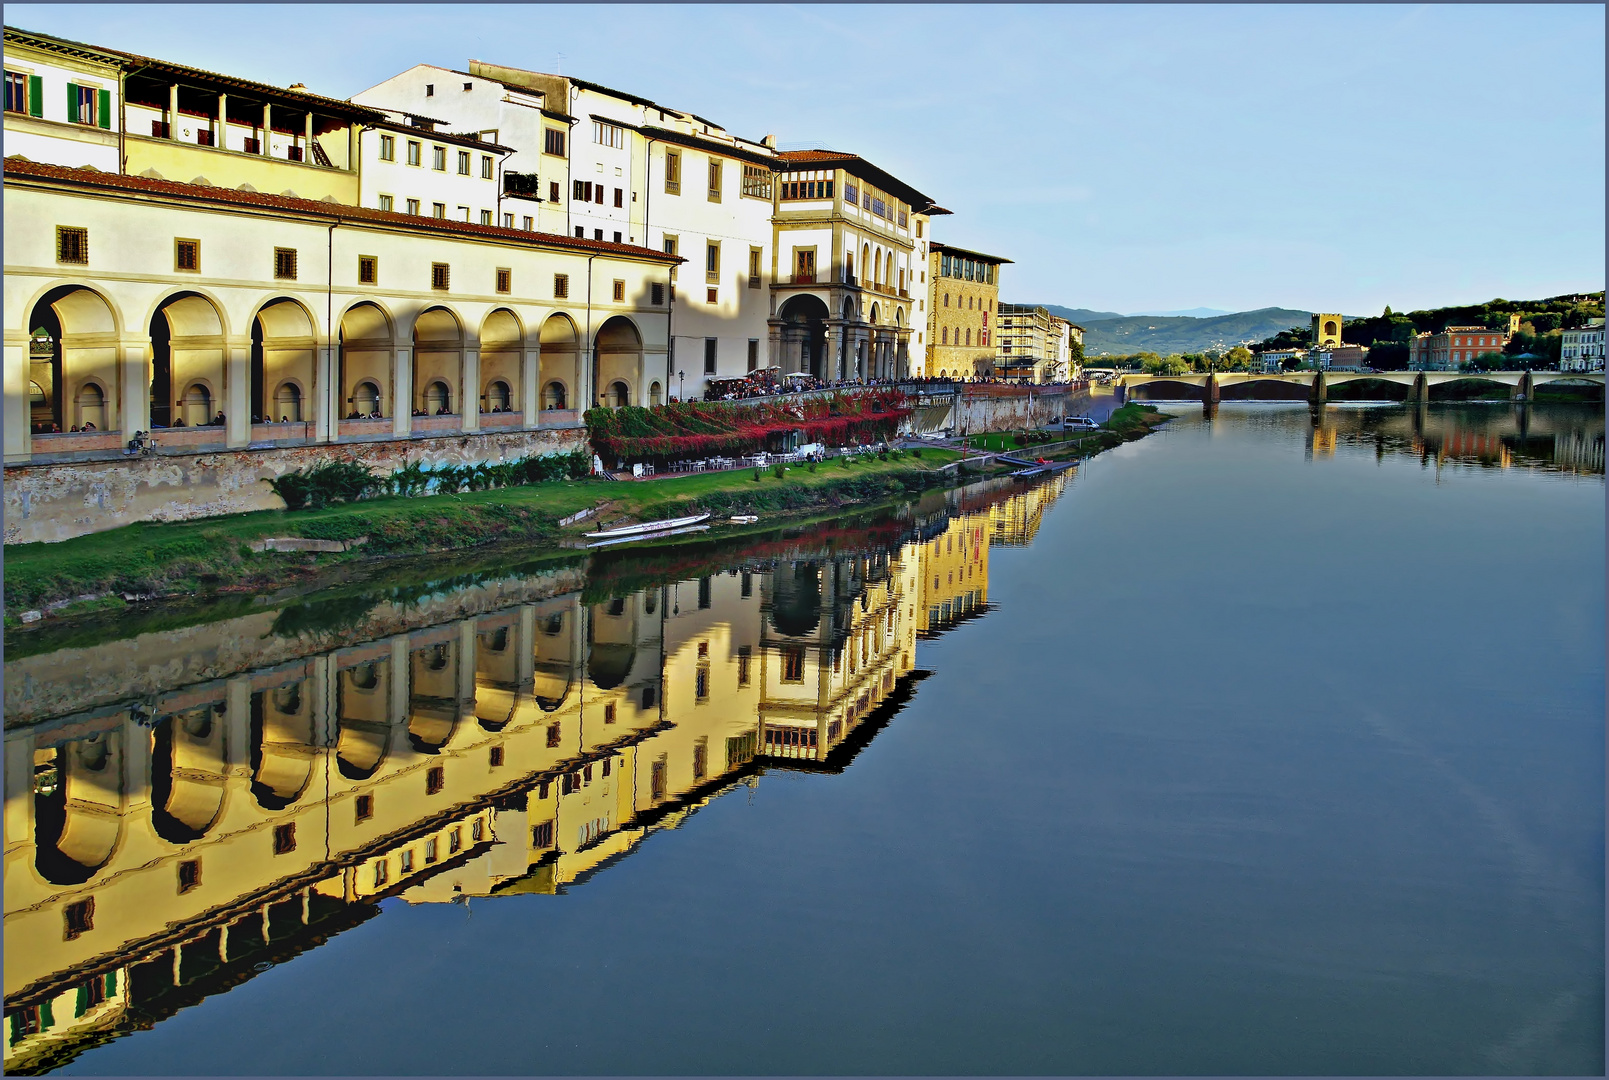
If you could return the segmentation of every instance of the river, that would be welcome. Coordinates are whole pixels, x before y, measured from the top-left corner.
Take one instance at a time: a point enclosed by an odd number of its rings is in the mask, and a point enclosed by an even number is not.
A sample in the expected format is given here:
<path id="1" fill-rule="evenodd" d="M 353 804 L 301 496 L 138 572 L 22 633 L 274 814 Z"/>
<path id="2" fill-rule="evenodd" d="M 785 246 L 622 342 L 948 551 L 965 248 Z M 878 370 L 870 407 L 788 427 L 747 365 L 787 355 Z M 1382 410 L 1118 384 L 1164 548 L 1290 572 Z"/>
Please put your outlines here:
<path id="1" fill-rule="evenodd" d="M 499 555 L 461 566 L 392 569 L 327 591 L 7 642 L 5 843 L 6 1072 L 123 1074 L 1051 1073 L 1056 1074 L 1601 1074 L 1604 1067 L 1604 422 L 1601 407 L 1223 405 L 1166 405 L 1178 419 L 1040 486 L 998 482 L 735 539 L 557 558 Z"/>

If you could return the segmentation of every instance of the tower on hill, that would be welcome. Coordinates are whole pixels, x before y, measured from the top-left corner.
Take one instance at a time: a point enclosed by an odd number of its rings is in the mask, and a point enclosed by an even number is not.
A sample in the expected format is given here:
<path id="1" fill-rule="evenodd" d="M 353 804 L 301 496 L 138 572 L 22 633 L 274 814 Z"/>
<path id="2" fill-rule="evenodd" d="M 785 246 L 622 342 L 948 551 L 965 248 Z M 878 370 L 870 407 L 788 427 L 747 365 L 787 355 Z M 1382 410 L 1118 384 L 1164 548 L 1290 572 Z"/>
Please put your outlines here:
<path id="1" fill-rule="evenodd" d="M 1343 317 L 1339 314 L 1320 313 L 1312 315 L 1312 347 L 1318 348 L 1341 345 Z"/>

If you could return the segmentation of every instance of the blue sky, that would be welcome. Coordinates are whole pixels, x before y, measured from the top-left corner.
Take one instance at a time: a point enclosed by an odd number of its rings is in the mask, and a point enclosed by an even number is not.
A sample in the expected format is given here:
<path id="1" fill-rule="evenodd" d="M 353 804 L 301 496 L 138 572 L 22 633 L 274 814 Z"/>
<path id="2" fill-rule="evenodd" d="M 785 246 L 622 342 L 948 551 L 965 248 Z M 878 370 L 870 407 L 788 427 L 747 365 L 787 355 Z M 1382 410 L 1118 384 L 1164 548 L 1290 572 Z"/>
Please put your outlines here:
<path id="1" fill-rule="evenodd" d="M 6 5 L 6 23 L 279 84 L 345 98 L 419 61 L 461 68 L 472 58 L 571 74 L 704 115 L 743 135 L 859 152 L 956 212 L 934 231 L 940 240 L 1013 258 L 1003 277 L 1004 299 L 1121 311 L 1280 306 L 1354 314 L 1603 288 L 1605 259 L 1605 14 L 1602 5 L 1243 6 L 454 6 Z"/>

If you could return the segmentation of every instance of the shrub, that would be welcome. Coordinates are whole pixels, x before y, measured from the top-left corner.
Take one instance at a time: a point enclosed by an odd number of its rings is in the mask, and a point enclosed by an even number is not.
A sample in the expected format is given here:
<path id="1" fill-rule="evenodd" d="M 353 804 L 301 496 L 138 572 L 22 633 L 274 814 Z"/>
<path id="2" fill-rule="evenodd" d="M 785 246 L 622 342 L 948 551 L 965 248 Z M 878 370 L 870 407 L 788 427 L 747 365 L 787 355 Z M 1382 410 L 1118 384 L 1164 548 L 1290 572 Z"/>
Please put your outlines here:
<path id="1" fill-rule="evenodd" d="M 915 448 L 911 450 L 912 456 L 918 459 L 922 457 L 922 450 L 919 448 Z"/>
<path id="2" fill-rule="evenodd" d="M 333 461 L 316 465 L 306 470 L 296 470 L 266 481 L 290 510 L 317 509 L 330 505 L 355 501 L 388 483 L 375 475 L 370 468 L 352 461 Z"/>
<path id="3" fill-rule="evenodd" d="M 760 482 L 762 478 L 762 472 L 760 468 L 756 467 L 753 471 L 753 482 Z"/>
<path id="4" fill-rule="evenodd" d="M 813 474 L 817 472 L 818 466 L 816 462 L 810 462 L 807 467 L 808 471 Z"/>
<path id="5" fill-rule="evenodd" d="M 773 465 L 771 471 L 774 476 L 780 480 L 784 478 L 786 471 L 786 466 L 780 463 Z"/>

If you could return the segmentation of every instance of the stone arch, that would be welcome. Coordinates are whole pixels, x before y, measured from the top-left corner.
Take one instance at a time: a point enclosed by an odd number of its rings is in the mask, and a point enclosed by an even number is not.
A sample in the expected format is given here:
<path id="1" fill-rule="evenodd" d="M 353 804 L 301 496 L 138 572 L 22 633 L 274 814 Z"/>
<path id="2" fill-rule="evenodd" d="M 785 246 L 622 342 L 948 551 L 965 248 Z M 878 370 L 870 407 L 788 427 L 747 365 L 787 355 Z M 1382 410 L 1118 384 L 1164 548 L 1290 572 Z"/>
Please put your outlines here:
<path id="1" fill-rule="evenodd" d="M 341 313 L 338 325 L 338 346 L 339 382 L 342 400 L 341 415 L 348 419 L 367 417 L 372 410 L 384 416 L 395 416 L 394 383 L 396 336 L 395 323 L 389 312 L 373 301 L 360 301 Z M 362 408 L 369 400 L 360 401 L 359 388 L 368 382 L 376 392 L 375 409 Z"/>
<path id="2" fill-rule="evenodd" d="M 203 837 L 222 815 L 227 790 L 228 770 L 226 727 L 219 713 L 222 706 L 208 705 L 166 717 L 153 732 L 151 772 L 152 780 L 152 825 L 159 836 L 173 844 L 187 844 Z"/>
<path id="3" fill-rule="evenodd" d="M 225 384 L 225 324 L 219 307 L 210 299 L 194 291 L 173 293 L 155 307 L 149 323 L 151 339 L 151 373 L 150 422 L 152 427 L 195 426 L 196 419 L 208 412 L 203 422 L 210 422 L 213 414 L 222 409 L 222 389 Z M 196 392 L 198 387 L 205 390 L 205 395 Z"/>
<path id="4" fill-rule="evenodd" d="M 663 402 L 663 389 L 659 380 L 653 380 L 649 386 L 647 404 L 652 407 L 659 407 Z"/>
<path id="5" fill-rule="evenodd" d="M 120 843 L 124 808 L 122 736 L 117 732 L 103 732 L 46 749 L 42 755 L 36 751 L 34 769 L 35 867 L 46 880 L 57 885 L 82 884 L 110 861 Z"/>
<path id="6" fill-rule="evenodd" d="M 636 665 L 640 635 L 638 614 L 635 604 L 611 602 L 593 604 L 589 610 L 587 668 L 589 679 L 599 690 L 611 690 L 627 683 Z"/>
<path id="7" fill-rule="evenodd" d="M 100 431 L 111 430 L 108 420 L 110 401 L 110 395 L 97 377 L 91 376 L 81 382 L 75 397 L 73 419 L 73 424 L 87 431 L 92 425 L 94 430 Z"/>
<path id="8" fill-rule="evenodd" d="M 580 336 L 574 323 L 566 314 L 554 313 L 543 322 L 539 332 L 541 403 L 541 410 L 563 410 L 576 407 L 580 399 Z"/>
<path id="9" fill-rule="evenodd" d="M 362 780 L 373 776 L 386 757 L 391 741 L 390 704 L 391 664 L 385 660 L 373 660 L 340 670 L 337 676 L 336 704 L 337 724 L 336 754 L 338 771 L 347 779 Z"/>
<path id="10" fill-rule="evenodd" d="M 409 655 L 409 693 L 408 736 L 410 744 L 420 753 L 435 755 L 449 742 L 456 728 L 459 717 L 457 702 L 460 658 L 456 640 L 443 640 L 412 649 Z"/>
<path id="11" fill-rule="evenodd" d="M 268 810 L 284 809 L 299 800 L 310 783 L 317 752 L 313 713 L 309 696 L 301 682 L 295 682 L 254 692 L 251 698 L 250 732 L 252 781 L 251 789 L 259 805 Z"/>
<path id="12" fill-rule="evenodd" d="M 462 361 L 465 336 L 462 320 L 451 309 L 438 305 L 422 311 L 415 320 L 412 333 L 413 391 L 412 407 L 417 415 L 460 415 L 465 406 L 462 397 Z M 435 401 L 427 400 L 433 388 L 439 388 Z"/>
<path id="13" fill-rule="evenodd" d="M 576 653 L 572 621 L 573 610 L 552 613 L 539 617 L 534 647 L 533 696 L 539 708 L 546 712 L 554 711 L 561 707 L 569 693 L 576 674 Z"/>
<path id="14" fill-rule="evenodd" d="M 781 365 L 784 372 L 807 372 L 817 377 L 823 377 L 826 364 L 826 325 L 830 312 L 825 302 L 815 295 L 804 293 L 789 298 L 777 313 L 783 324 L 781 332 Z"/>
<path id="15" fill-rule="evenodd" d="M 318 336 L 314 316 L 299 302 L 286 296 L 269 300 L 259 307 L 252 318 L 250 410 L 255 421 L 276 421 L 286 416 L 294 422 L 309 419 L 317 361 Z M 287 387 L 294 389 L 294 393 L 284 393 Z"/>
<path id="16" fill-rule="evenodd" d="M 481 388 L 480 410 L 485 413 L 522 412 L 524 397 L 523 363 L 524 327 L 517 315 L 508 308 L 498 308 L 489 313 L 483 321 L 479 333 Z M 493 393 L 498 382 L 504 386 L 504 394 Z"/>
<path id="17" fill-rule="evenodd" d="M 636 324 L 626 316 L 617 315 L 607 319 L 594 335 L 593 352 L 594 386 L 600 388 L 599 397 L 603 399 L 615 397 L 616 384 L 624 385 L 626 405 L 637 398 L 642 372 L 642 336 Z M 609 404 L 614 407 L 613 401 L 599 400 L 599 404 Z"/>
<path id="18" fill-rule="evenodd" d="M 84 386 L 93 383 L 102 390 L 105 405 L 103 430 L 118 430 L 119 410 L 109 388 L 119 385 L 117 366 L 118 316 L 110 301 L 97 290 L 69 283 L 47 290 L 31 305 L 29 317 L 30 381 L 39 391 L 30 401 L 29 424 L 33 433 L 49 433 L 53 427 L 62 432 L 75 425 L 78 398 Z"/>

